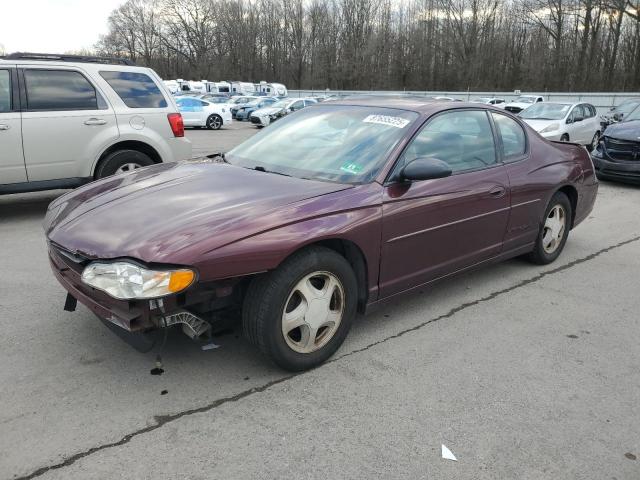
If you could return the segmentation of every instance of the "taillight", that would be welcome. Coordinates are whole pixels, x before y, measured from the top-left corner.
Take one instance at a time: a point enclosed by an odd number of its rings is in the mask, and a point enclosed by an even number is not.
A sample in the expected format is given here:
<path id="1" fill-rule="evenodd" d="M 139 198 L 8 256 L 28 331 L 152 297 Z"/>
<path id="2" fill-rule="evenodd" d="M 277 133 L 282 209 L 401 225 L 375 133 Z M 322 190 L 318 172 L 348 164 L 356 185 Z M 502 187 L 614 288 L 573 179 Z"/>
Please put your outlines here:
<path id="1" fill-rule="evenodd" d="M 182 115 L 179 113 L 169 113 L 167 116 L 170 126 L 175 137 L 184 137 L 184 125 Z"/>

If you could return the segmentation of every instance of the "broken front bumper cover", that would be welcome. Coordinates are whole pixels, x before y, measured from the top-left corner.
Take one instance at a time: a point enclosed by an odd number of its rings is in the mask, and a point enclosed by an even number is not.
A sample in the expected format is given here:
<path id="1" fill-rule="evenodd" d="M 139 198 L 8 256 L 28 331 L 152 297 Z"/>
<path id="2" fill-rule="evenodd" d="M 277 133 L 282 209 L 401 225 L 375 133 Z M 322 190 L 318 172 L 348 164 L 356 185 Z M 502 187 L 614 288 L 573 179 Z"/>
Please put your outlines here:
<path id="1" fill-rule="evenodd" d="M 75 310 L 77 300 L 88 308 L 113 332 L 140 351 L 148 351 L 155 344 L 158 329 L 181 324 L 184 334 L 195 340 L 210 335 L 211 327 L 210 323 L 177 306 L 174 296 L 158 300 L 118 300 L 97 289 L 83 283 L 81 277 L 85 261 L 55 246 L 49 246 L 49 259 L 53 272 L 57 279 L 68 292 L 64 309 L 70 311 Z"/>

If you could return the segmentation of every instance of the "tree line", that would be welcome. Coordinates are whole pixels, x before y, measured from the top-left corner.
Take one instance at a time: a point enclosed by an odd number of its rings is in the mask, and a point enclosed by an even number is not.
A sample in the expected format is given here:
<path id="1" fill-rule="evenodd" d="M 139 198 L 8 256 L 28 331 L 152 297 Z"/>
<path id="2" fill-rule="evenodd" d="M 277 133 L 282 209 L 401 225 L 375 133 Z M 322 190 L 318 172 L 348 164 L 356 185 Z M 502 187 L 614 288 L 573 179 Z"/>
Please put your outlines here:
<path id="1" fill-rule="evenodd" d="M 129 0 L 110 14 L 108 31 L 95 47 L 99 54 L 128 57 L 139 64 L 152 67 L 164 78 L 282 82 L 292 89 L 428 90 L 509 91 L 515 89 L 530 91 L 640 91 L 640 0 L 525 0 Z"/>

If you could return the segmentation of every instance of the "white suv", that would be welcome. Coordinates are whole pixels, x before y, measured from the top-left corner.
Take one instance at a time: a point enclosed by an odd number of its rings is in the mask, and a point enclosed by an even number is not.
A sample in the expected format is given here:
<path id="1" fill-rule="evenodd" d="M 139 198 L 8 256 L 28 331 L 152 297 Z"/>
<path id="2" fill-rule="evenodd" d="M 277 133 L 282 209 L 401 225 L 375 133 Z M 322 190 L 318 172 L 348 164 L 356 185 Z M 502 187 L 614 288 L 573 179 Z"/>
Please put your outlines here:
<path id="1" fill-rule="evenodd" d="M 153 70 L 135 66 L 129 60 L 66 55 L 16 54 L 0 58 L 0 194 L 76 187 L 92 180 L 154 163 L 176 161 L 191 158 L 191 143 L 184 136 L 183 121 L 173 98 Z"/>

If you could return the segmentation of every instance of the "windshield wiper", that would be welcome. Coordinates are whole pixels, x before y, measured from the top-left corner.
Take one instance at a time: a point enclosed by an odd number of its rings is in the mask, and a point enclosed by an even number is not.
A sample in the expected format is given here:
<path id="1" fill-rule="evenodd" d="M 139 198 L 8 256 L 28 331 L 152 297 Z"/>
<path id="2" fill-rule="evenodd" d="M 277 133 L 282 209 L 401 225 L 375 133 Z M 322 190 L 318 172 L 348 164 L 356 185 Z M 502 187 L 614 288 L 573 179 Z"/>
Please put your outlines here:
<path id="1" fill-rule="evenodd" d="M 257 166 L 253 167 L 253 171 L 254 170 L 262 172 L 275 174 L 285 176 L 290 177 L 291 175 L 280 172 L 275 171 L 271 170 L 268 170 L 261 166 Z"/>

